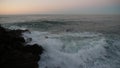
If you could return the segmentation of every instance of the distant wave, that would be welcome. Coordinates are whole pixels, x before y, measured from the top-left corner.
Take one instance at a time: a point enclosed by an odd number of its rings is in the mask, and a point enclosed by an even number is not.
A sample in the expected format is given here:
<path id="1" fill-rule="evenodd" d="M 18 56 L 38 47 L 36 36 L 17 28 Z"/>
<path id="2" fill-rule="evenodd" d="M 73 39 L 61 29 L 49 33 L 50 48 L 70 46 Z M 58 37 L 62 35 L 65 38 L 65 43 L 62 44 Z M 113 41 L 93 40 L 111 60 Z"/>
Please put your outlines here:
<path id="1" fill-rule="evenodd" d="M 55 27 L 63 25 L 67 24 L 66 23 L 61 21 L 50 21 L 46 20 L 42 21 L 36 20 L 35 21 L 31 21 L 21 22 L 9 23 L 3 24 L 3 26 L 8 28 L 15 27 L 29 28 L 30 30 L 30 28 L 35 29 L 47 30 L 51 28 L 51 27 Z M 14 26 L 13 27 L 13 25 L 14 25 Z"/>

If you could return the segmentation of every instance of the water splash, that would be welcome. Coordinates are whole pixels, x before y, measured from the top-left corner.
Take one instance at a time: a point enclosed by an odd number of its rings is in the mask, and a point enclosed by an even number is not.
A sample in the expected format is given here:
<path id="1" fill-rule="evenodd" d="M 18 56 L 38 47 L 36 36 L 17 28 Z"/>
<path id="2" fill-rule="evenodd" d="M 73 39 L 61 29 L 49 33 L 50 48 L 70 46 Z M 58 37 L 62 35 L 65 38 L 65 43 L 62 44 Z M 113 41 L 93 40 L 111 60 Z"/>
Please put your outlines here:
<path id="1" fill-rule="evenodd" d="M 106 59 L 107 52 L 105 48 L 106 47 L 108 46 L 108 42 L 107 44 L 106 39 L 103 34 L 97 33 L 91 33 L 87 32 L 81 33 L 65 33 L 53 34 L 46 32 L 39 32 L 35 31 L 30 34 L 24 34 L 25 37 L 30 37 L 34 40 L 29 44 L 37 43 L 42 45 L 45 49 L 46 50 L 42 56 L 42 57 L 39 63 L 40 67 L 41 68 L 112 68 L 112 67 L 108 62 Z M 46 37 L 47 35 L 47 39 Z"/>

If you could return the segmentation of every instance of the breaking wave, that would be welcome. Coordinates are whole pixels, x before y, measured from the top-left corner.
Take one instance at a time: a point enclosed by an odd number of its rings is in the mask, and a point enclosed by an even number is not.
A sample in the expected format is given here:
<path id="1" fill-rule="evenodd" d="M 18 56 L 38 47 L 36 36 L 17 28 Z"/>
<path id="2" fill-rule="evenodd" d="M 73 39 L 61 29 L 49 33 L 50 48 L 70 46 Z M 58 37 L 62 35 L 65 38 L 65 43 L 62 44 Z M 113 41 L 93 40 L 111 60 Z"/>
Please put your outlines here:
<path id="1" fill-rule="evenodd" d="M 47 32 L 32 31 L 31 34 L 25 33 L 24 36 L 27 40 L 27 38 L 31 38 L 34 40 L 31 42 L 27 44 L 32 44 L 36 43 L 42 45 L 42 46 L 45 50 L 44 54 L 42 54 L 41 59 L 39 62 L 39 67 L 42 68 L 119 68 L 120 66 L 120 49 L 118 48 L 120 43 L 120 35 L 119 37 L 115 37 L 119 35 L 114 35 L 107 37 L 103 34 L 99 33 L 83 32 L 79 33 L 62 33 L 54 34 Z"/>

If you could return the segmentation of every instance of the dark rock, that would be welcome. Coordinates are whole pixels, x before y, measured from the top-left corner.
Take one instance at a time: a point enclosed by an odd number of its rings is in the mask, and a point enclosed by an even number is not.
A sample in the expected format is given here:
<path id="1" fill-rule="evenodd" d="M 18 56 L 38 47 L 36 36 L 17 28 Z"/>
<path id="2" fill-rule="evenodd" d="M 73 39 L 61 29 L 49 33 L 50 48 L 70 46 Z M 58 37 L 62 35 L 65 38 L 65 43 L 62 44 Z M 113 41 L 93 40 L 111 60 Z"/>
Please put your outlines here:
<path id="1" fill-rule="evenodd" d="M 37 44 L 30 45 L 26 45 L 27 42 L 25 40 L 22 36 L 22 33 L 25 32 L 30 32 L 27 30 L 14 30 L 6 29 L 0 26 L 0 68 L 38 68 L 38 62 L 40 59 L 40 55 L 43 53 L 44 49 L 40 46 Z M 31 38 L 30 40 L 32 40 Z"/>
<path id="2" fill-rule="evenodd" d="M 30 53 L 37 54 L 42 54 L 43 52 L 43 48 L 42 47 L 37 45 L 38 44 L 36 44 L 32 45 L 33 46 L 29 45 L 25 46 L 25 51 L 32 52 Z"/>
<path id="3" fill-rule="evenodd" d="M 72 29 L 66 29 L 66 32 L 70 32 L 74 30 Z"/>

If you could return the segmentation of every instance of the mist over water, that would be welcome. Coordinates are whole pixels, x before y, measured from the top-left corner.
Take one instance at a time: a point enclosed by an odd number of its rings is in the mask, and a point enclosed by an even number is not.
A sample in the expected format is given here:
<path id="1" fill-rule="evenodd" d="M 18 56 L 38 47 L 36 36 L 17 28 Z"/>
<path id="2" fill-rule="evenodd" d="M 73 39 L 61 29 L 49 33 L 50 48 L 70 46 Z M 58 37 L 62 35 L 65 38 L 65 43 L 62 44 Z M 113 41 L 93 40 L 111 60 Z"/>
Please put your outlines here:
<path id="1" fill-rule="evenodd" d="M 4 27 L 12 29 L 29 29 L 31 33 L 24 33 L 23 36 L 27 41 L 28 38 L 32 38 L 32 41 L 27 44 L 32 44 L 36 43 L 42 46 L 45 50 L 45 52 L 41 55 L 41 59 L 39 62 L 39 68 L 120 68 L 120 35 L 119 31 L 120 33 L 119 27 L 120 29 L 120 23 L 119 16 L 61 16 L 54 16 L 56 15 L 50 16 L 42 16 L 36 15 L 38 16 L 33 15 L 35 16 L 8 16 L 0 17 L 0 21 Z"/>

